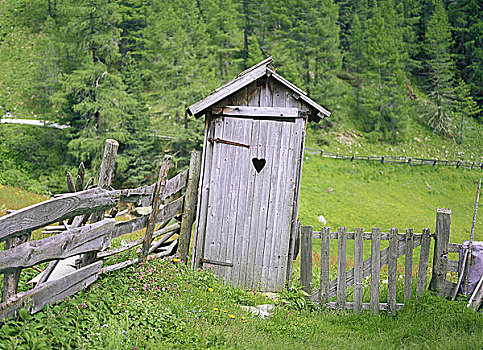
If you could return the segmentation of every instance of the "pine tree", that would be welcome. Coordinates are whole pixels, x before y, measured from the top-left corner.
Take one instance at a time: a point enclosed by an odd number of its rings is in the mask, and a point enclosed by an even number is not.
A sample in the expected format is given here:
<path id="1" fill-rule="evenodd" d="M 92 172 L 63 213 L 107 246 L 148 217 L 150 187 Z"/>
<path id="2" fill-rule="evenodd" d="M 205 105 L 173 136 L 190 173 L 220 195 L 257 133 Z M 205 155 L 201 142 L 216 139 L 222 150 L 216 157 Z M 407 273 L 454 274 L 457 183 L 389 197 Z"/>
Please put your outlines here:
<path id="1" fill-rule="evenodd" d="M 429 108 L 428 119 L 428 123 L 437 133 L 446 134 L 450 133 L 453 126 L 452 118 L 452 102 L 454 98 L 454 89 L 453 85 L 454 73 L 454 64 L 451 52 L 452 41 L 451 28 L 448 22 L 447 14 L 442 1 L 437 1 L 433 14 L 428 23 L 426 34 L 425 48 L 427 57 L 426 65 L 428 70 L 429 92 L 429 97 L 435 108 Z"/>
<path id="2" fill-rule="evenodd" d="M 126 130 L 122 130 L 122 122 L 131 107 L 131 103 L 121 76 L 118 70 L 121 59 L 119 51 L 120 32 L 117 26 L 121 19 L 118 4 L 107 0 L 84 0 L 80 1 L 66 1 L 57 5 L 58 15 L 58 27 L 52 35 L 56 37 L 61 57 L 59 65 L 64 74 L 61 90 L 53 96 L 53 101 L 63 114 L 61 121 L 71 126 L 73 131 L 73 138 L 69 143 L 70 152 L 79 161 L 84 161 L 87 166 L 94 167 L 98 165 L 104 142 L 108 138 L 113 138 L 122 143 L 128 139 Z M 117 158 L 122 161 L 122 153 Z"/>
<path id="3" fill-rule="evenodd" d="M 356 13 L 352 21 L 348 39 L 349 47 L 348 53 L 346 54 L 347 68 L 351 75 L 351 79 L 354 89 L 356 97 L 356 116 L 358 120 L 361 115 L 361 79 L 365 64 L 365 51 L 366 51 L 364 34 L 358 14 Z"/>
<path id="4" fill-rule="evenodd" d="M 397 138 L 398 133 L 402 132 L 404 128 L 403 116 L 406 81 L 405 82 L 404 63 L 405 51 L 402 39 L 402 32 L 396 22 L 396 15 L 392 0 L 381 0 L 374 3 L 372 18 L 369 22 L 367 30 L 367 43 L 366 50 L 367 68 L 363 76 L 363 101 L 365 117 L 364 130 L 369 131 L 375 131 L 382 134 L 381 137 L 393 140 Z"/>
<path id="5" fill-rule="evenodd" d="M 465 126 L 465 119 L 478 115 L 481 111 L 478 105 L 473 99 L 471 95 L 471 91 L 468 85 L 461 79 L 460 79 L 455 89 L 455 101 L 454 105 L 455 111 L 455 117 L 460 119 L 459 131 L 458 142 L 460 145 L 463 141 L 463 137 Z"/>
<path id="6" fill-rule="evenodd" d="M 448 9 L 448 14 L 453 31 L 454 37 L 454 51 L 456 55 L 456 64 L 465 82 L 469 85 L 472 95 L 481 107 L 483 107 L 483 2 L 476 0 L 451 0 Z"/>

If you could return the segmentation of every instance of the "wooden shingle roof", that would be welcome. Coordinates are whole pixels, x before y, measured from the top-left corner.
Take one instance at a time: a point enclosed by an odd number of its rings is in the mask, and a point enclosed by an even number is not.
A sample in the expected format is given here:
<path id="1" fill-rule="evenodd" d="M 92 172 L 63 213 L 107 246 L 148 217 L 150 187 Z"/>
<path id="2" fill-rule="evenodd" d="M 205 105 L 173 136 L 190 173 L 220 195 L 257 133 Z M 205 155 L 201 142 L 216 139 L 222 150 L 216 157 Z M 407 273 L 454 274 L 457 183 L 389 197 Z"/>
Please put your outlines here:
<path id="1" fill-rule="evenodd" d="M 319 118 L 328 117 L 331 113 L 326 109 L 318 104 L 307 96 L 307 93 L 290 82 L 275 72 L 275 69 L 270 65 L 273 61 L 271 56 L 262 61 L 241 73 L 228 83 L 216 89 L 208 96 L 204 99 L 197 102 L 188 107 L 187 110 L 190 115 L 199 116 L 203 115 L 207 109 L 228 96 L 234 93 L 260 78 L 264 76 L 269 76 L 276 80 L 298 95 L 300 99 L 306 103 L 316 111 Z"/>

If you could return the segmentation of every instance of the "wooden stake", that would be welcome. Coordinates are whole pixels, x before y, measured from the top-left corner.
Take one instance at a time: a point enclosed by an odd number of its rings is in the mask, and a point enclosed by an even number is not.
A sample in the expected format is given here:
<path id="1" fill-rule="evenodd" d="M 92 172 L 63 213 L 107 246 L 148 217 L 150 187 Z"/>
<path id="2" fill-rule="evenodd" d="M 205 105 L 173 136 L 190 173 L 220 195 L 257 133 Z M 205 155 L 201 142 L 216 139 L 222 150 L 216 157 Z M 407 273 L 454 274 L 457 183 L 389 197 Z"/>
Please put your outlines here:
<path id="1" fill-rule="evenodd" d="M 145 263 L 146 260 L 149 253 L 149 249 L 152 241 L 152 237 L 156 223 L 156 220 L 158 213 L 160 205 L 164 196 L 164 191 L 167 179 L 168 172 L 171 164 L 172 157 L 168 155 L 165 155 L 164 159 L 159 172 L 158 178 L 153 195 L 152 204 L 152 210 L 146 227 L 146 231 L 143 244 L 141 262 Z"/>
<path id="2" fill-rule="evenodd" d="M 191 155 L 188 179 L 182 217 L 180 233 L 178 250 L 180 253 L 182 261 L 186 262 L 186 259 L 188 255 L 192 229 L 195 217 L 198 197 L 198 185 L 200 177 L 201 167 L 201 152 L 197 151 L 193 151 Z"/>

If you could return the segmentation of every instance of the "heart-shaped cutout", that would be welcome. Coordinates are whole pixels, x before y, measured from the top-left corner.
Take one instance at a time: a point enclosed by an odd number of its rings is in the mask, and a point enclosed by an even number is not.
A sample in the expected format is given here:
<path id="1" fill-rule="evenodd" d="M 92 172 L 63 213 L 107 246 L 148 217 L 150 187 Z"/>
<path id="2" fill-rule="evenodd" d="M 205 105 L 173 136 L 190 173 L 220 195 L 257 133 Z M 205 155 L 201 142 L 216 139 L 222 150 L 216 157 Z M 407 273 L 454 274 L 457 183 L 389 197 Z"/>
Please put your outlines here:
<path id="1" fill-rule="evenodd" d="M 266 164 L 266 160 L 262 158 L 261 159 L 257 158 L 253 158 L 252 161 L 253 164 L 257 173 L 261 173 L 260 172 L 264 167 Z"/>

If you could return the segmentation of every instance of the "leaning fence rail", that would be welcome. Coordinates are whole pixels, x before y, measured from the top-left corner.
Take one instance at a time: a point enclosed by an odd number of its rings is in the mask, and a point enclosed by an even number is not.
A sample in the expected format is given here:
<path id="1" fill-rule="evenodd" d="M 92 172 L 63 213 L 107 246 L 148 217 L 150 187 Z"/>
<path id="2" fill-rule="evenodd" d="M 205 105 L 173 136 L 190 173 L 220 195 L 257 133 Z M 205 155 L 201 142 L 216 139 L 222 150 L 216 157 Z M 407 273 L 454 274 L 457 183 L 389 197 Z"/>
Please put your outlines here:
<path id="1" fill-rule="evenodd" d="M 420 166 L 424 165 L 437 166 L 449 166 L 459 168 L 461 167 L 469 169 L 483 169 L 483 162 L 480 163 L 476 162 L 457 160 L 449 160 L 429 159 L 417 157 L 397 156 L 382 156 L 372 155 L 368 156 L 356 155 L 350 155 L 310 148 L 305 148 L 305 153 L 317 155 L 328 158 L 355 161 L 371 161 L 378 162 L 382 164 L 387 163 L 406 164 L 410 166 Z"/>
<path id="2" fill-rule="evenodd" d="M 32 313 L 39 311 L 46 305 L 58 302 L 88 286 L 96 280 L 100 274 L 114 271 L 145 260 L 168 255 L 179 244 L 185 249 L 180 253 L 186 255 L 190 240 L 196 202 L 197 180 L 200 170 L 200 154 L 194 151 L 189 169 L 169 179 L 158 181 L 162 186 L 161 190 L 155 191 L 155 185 L 138 187 L 133 189 L 111 190 L 99 187 L 84 190 L 83 179 L 69 189 L 76 192 L 59 195 L 51 199 L 8 214 L 0 218 L 0 242 L 5 241 L 4 251 L 0 251 L 0 273 L 4 273 L 2 301 L 0 305 L 0 320 L 17 314 L 20 308 L 25 307 Z M 153 228 L 149 232 L 148 248 L 138 258 L 103 267 L 103 261 L 116 254 L 143 245 L 148 235 L 118 248 L 111 248 L 111 240 L 149 227 Z M 140 207 L 152 206 L 155 199 L 159 204 L 157 210 L 127 221 L 115 221 L 115 213 L 106 218 L 105 211 L 115 207 L 121 202 L 130 203 Z M 42 276 L 33 289 L 18 294 L 18 286 L 21 270 L 50 261 Z M 58 279 L 49 279 L 49 275 L 55 268 L 59 261 L 78 256 L 78 268 Z M 32 231 L 43 228 L 57 222 L 55 226 L 57 234 L 38 240 L 30 241 L 30 235 Z M 173 218 L 177 218 L 173 224 L 169 225 Z M 179 237 L 170 241 L 176 233 Z M 189 193 L 188 198 L 181 191 Z M 110 178 L 106 183 L 110 186 Z M 159 195 L 154 198 L 154 192 Z M 91 260 L 86 262 L 86 256 Z"/>

